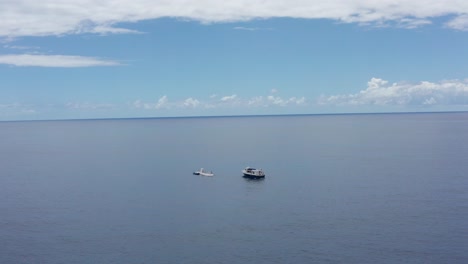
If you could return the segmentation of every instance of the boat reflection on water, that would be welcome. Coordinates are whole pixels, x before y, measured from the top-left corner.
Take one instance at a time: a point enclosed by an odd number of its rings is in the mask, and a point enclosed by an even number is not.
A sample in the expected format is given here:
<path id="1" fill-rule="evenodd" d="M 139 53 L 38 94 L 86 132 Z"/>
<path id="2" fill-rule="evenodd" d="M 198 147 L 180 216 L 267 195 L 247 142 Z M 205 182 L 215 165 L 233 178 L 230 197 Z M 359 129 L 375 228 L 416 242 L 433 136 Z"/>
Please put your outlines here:
<path id="1" fill-rule="evenodd" d="M 265 179 L 265 177 L 259 177 L 255 178 L 244 176 L 243 177 L 246 182 L 250 182 L 254 183 L 263 182 Z"/>

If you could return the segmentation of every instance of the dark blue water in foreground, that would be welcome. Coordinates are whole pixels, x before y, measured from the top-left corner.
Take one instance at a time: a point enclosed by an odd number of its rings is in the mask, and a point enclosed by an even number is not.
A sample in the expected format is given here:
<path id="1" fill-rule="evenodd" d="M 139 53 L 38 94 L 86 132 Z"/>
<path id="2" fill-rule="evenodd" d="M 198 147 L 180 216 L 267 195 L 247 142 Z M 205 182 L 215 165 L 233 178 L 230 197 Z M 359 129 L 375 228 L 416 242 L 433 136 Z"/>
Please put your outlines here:
<path id="1" fill-rule="evenodd" d="M 0 126 L 0 263 L 292 263 L 468 263 L 468 113 L 447 113 L 443 114 L 409 114 L 197 118 L 28 122 L 2 122 Z M 247 166 L 261 167 L 267 175 L 265 180 L 248 180 L 241 177 L 241 170 Z M 191 173 L 201 167 L 214 171 L 215 177 L 195 176 Z"/>

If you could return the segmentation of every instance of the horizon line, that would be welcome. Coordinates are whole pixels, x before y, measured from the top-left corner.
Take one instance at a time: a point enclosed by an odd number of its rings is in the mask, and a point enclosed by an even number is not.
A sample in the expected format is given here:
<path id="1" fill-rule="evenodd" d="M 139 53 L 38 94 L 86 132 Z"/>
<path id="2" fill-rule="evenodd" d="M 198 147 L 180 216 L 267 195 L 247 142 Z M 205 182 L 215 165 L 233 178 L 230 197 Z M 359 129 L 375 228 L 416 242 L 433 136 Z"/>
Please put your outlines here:
<path id="1" fill-rule="evenodd" d="M 468 110 L 462 110 L 458 111 L 417 111 L 413 112 L 409 111 L 399 112 L 356 112 L 344 113 L 346 112 L 338 113 L 319 113 L 297 114 L 269 114 L 237 115 L 214 115 L 186 116 L 164 116 L 156 117 L 158 116 L 150 117 L 119 117 L 97 118 L 70 118 L 48 119 L 44 119 L 6 120 L 0 120 L 0 123 L 11 122 L 44 122 L 67 121 L 96 121 L 129 120 L 159 119 L 184 119 L 207 118 L 251 118 L 260 117 L 303 116 L 320 116 L 355 115 L 384 115 L 407 114 L 438 114 L 461 113 L 468 113 Z"/>

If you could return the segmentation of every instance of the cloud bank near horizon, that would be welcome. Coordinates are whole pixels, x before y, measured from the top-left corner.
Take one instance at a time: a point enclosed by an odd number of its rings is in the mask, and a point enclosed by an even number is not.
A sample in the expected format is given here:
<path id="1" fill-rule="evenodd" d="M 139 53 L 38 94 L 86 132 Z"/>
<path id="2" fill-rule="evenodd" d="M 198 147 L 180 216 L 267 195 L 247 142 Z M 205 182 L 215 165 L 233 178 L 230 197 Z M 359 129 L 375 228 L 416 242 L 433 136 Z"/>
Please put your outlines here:
<path id="1" fill-rule="evenodd" d="M 378 78 L 372 78 L 368 83 L 367 88 L 355 94 L 346 94 L 326 96 L 321 96 L 317 103 L 321 105 L 352 105 L 356 106 L 363 105 L 392 106 L 407 106 L 454 105 L 468 105 L 468 80 L 461 81 L 459 80 L 451 80 L 436 82 L 423 81 L 419 83 L 405 83 L 405 82 L 389 84 L 388 81 Z"/>
<path id="2" fill-rule="evenodd" d="M 275 107 L 298 106 L 305 106 L 307 103 L 305 97 L 296 97 L 284 98 L 277 96 L 260 96 L 248 98 L 243 98 L 233 94 L 234 95 L 224 96 L 219 98 L 211 96 L 209 100 L 201 100 L 191 97 L 183 100 L 175 101 L 170 101 L 168 97 L 165 95 L 161 97 L 157 100 L 152 102 L 151 101 L 135 100 L 132 104 L 133 108 L 139 109 L 152 110 L 170 109 L 179 108 L 202 108 L 207 109 L 241 107 Z"/>
<path id="3" fill-rule="evenodd" d="M 82 0 L 67 1 L 57 0 L 48 0 L 38 1 L 34 0 L 12 1 L 0 1 L 0 16 L 2 20 L 0 27 L 0 37 L 7 38 L 13 38 L 25 36 L 57 36 L 82 33 L 105 34 L 140 33 L 136 30 L 122 27 L 121 23 L 132 23 L 144 20 L 163 18 L 174 18 L 197 21 L 204 23 L 225 23 L 274 18 L 328 19 L 348 23 L 381 26 L 391 25 L 408 28 L 414 28 L 433 23 L 433 19 L 443 17 L 446 21 L 444 26 L 457 30 L 468 30 L 468 2 L 461 0 L 449 0 L 445 1 L 431 0 L 382 0 L 378 1 L 366 0 L 331 0 L 327 1 L 311 0 L 237 0 L 228 2 L 215 0 L 175 0 L 171 1 L 157 0 L 104 0 L 100 1 Z"/>
<path id="4" fill-rule="evenodd" d="M 9 104 L 4 103 L 0 103 L 0 117 L 1 119 L 5 118 L 23 116 L 32 116 L 36 114 L 37 112 L 31 105 L 21 104 L 16 102 L 14 103 L 7 103 Z"/>
<path id="5" fill-rule="evenodd" d="M 215 110 L 221 113 L 246 113 L 246 111 L 263 109 L 270 113 L 283 113 L 295 108 L 295 112 L 308 114 L 321 113 L 320 107 L 333 107 L 338 106 L 342 113 L 355 112 L 370 106 L 377 106 L 376 113 L 383 109 L 400 109 L 397 111 L 411 111 L 425 107 L 425 109 L 440 110 L 440 105 L 449 109 L 467 110 L 468 104 L 468 80 L 448 80 L 436 82 L 423 81 L 418 83 L 411 83 L 403 82 L 391 83 L 379 78 L 372 78 L 367 84 L 367 88 L 353 94 L 338 94 L 320 97 L 316 100 L 310 100 L 305 97 L 280 97 L 276 89 L 272 90 L 269 95 L 263 96 L 242 97 L 235 94 L 222 96 L 214 95 L 208 96 L 204 99 L 193 97 L 188 97 L 171 100 L 166 94 L 154 100 L 142 99 L 131 101 L 125 104 L 94 102 L 71 102 L 53 105 L 39 105 L 25 104 L 20 102 L 12 103 L 0 102 L 0 119 L 10 119 L 14 117 L 22 119 L 29 117 L 41 117 L 49 112 L 50 108 L 63 109 L 78 114 L 80 118 L 91 112 L 112 116 L 115 112 L 131 110 L 136 111 L 141 114 L 159 116 L 174 110 L 180 115 L 190 115 L 194 113 L 202 114 L 206 110 Z"/>

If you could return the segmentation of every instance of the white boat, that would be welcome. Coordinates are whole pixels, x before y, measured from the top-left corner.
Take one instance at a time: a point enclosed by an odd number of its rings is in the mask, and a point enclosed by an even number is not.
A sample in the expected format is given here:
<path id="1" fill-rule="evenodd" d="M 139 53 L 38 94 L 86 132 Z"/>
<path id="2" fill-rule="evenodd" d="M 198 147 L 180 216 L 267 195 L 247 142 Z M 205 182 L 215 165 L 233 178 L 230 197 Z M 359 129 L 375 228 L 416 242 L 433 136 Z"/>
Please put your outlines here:
<path id="1" fill-rule="evenodd" d="M 193 172 L 194 175 L 209 176 L 214 176 L 213 172 L 212 171 L 208 172 L 206 171 L 202 168 L 198 171 Z"/>
<path id="2" fill-rule="evenodd" d="M 244 176 L 244 177 L 251 178 L 264 178 L 265 176 L 265 174 L 262 169 L 257 169 L 250 167 L 246 167 L 242 172 Z"/>

